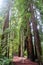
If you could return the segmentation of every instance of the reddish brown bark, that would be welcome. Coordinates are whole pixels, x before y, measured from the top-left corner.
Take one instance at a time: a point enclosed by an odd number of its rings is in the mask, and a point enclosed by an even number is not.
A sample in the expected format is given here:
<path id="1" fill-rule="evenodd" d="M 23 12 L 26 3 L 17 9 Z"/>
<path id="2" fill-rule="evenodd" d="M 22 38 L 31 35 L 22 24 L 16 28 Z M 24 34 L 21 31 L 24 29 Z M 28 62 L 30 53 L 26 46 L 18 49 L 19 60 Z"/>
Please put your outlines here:
<path id="1" fill-rule="evenodd" d="M 27 48 L 27 57 L 31 59 L 30 60 L 34 61 L 34 52 L 33 48 L 32 37 L 31 32 L 30 23 L 28 21 L 28 28 L 29 32 L 28 30 L 28 35 L 25 40 L 25 48 Z"/>
<path id="2" fill-rule="evenodd" d="M 3 32 L 4 31 L 9 27 L 9 11 L 8 11 L 6 16 L 3 28 Z"/>
<path id="3" fill-rule="evenodd" d="M 41 56 L 41 50 L 40 41 L 39 34 L 37 28 L 36 20 L 34 14 L 33 5 L 34 4 L 30 3 L 30 7 L 31 17 L 33 28 L 34 34 L 35 44 L 37 52 L 37 55 L 39 62 L 40 65 L 41 59 L 40 54 Z"/>

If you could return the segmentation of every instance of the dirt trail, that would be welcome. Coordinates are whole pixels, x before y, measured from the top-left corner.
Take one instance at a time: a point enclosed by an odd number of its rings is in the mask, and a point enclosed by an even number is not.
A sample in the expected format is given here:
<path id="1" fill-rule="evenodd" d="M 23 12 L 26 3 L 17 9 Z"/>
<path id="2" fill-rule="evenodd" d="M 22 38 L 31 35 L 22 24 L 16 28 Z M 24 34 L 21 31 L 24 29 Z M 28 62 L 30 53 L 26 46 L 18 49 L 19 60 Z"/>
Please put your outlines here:
<path id="1" fill-rule="evenodd" d="M 37 63 L 30 61 L 30 60 L 23 57 L 21 57 L 15 56 L 13 59 L 13 65 L 39 65 Z"/>

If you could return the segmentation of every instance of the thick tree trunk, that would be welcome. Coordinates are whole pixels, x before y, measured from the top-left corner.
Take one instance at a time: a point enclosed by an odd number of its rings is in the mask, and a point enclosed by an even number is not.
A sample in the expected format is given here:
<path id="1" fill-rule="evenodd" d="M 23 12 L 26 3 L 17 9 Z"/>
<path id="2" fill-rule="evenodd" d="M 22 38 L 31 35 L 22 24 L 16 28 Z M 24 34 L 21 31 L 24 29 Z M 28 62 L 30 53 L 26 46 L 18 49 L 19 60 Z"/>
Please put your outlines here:
<path id="1" fill-rule="evenodd" d="M 9 57 L 9 50 L 7 44 L 8 38 L 8 34 L 6 33 L 5 32 L 2 36 L 2 44 L 1 45 L 3 49 L 6 45 L 7 46 L 5 50 L 6 50 L 5 56 Z M 4 24 L 3 29 L 3 33 L 9 26 L 9 11 L 8 11 Z"/>
<path id="2" fill-rule="evenodd" d="M 27 50 L 28 58 L 30 58 L 33 62 L 34 60 L 34 52 L 33 48 L 32 37 L 30 25 L 30 23 L 29 21 L 27 25 L 28 27 L 28 33 L 27 44 Z"/>
<path id="3" fill-rule="evenodd" d="M 37 28 L 37 26 L 34 14 L 33 5 L 34 4 L 30 3 L 30 9 L 32 21 L 34 34 L 35 44 L 37 52 L 37 56 L 39 61 L 39 65 L 41 62 L 41 56 L 40 58 L 41 50 L 40 41 L 39 34 Z"/>

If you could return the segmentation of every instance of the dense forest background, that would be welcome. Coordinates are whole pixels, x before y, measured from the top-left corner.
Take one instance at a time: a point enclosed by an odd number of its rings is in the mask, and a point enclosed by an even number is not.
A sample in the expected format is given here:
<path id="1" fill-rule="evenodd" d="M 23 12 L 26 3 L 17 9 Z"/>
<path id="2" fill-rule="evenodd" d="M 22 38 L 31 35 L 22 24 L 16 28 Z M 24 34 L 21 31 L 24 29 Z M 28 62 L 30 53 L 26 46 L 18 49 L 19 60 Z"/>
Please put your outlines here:
<path id="1" fill-rule="evenodd" d="M 33 44 L 34 47 L 34 44 L 36 41 L 34 41 L 38 39 L 37 38 L 37 37 L 34 39 L 35 34 L 34 31 L 37 33 L 35 28 L 36 28 L 34 24 L 38 25 L 37 26 L 38 34 L 40 38 L 41 50 L 42 51 L 41 58 L 43 62 L 43 0 L 0 0 L 0 64 L 3 65 L 4 65 L 4 63 L 9 63 L 9 61 L 11 61 L 14 55 L 18 55 L 19 50 L 19 46 L 20 44 L 23 49 L 21 51 L 21 55 L 22 57 L 24 53 L 24 57 L 27 56 L 27 52 L 23 50 L 25 49 L 23 48 L 24 46 L 26 36 L 29 36 L 30 34 L 30 27 L 31 29 L 32 38 Z M 38 40 L 37 43 L 37 45 L 39 45 L 38 42 L 39 44 Z M 34 23 L 31 21 L 35 21 L 35 23 Z M 33 23 L 33 25 L 31 24 Z M 3 64 L 2 63 L 3 60 Z"/>

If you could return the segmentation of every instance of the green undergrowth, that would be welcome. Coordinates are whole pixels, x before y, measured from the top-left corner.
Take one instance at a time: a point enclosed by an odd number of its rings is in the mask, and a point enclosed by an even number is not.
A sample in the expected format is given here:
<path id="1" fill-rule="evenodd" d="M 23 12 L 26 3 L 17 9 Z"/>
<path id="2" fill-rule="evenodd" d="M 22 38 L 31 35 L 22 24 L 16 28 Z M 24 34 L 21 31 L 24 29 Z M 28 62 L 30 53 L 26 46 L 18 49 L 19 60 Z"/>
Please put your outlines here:
<path id="1" fill-rule="evenodd" d="M 6 57 L 1 57 L 0 60 L 0 65 L 9 65 L 11 61 L 11 59 L 9 59 Z"/>

